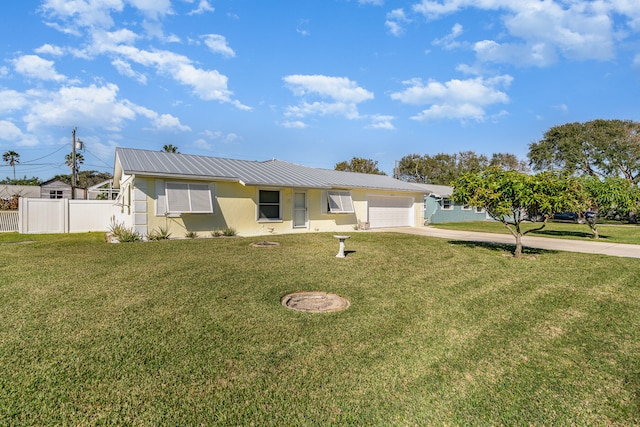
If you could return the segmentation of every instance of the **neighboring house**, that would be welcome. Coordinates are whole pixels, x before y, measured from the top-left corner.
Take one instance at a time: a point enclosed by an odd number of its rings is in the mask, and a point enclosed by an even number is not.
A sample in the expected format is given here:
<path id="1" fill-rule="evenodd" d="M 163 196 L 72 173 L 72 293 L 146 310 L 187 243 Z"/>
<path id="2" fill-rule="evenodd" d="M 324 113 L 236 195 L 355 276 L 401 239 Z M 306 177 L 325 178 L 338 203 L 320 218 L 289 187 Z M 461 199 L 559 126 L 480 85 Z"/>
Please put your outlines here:
<path id="1" fill-rule="evenodd" d="M 453 187 L 441 185 L 421 184 L 415 184 L 420 186 L 426 193 L 424 205 L 425 205 L 424 216 L 425 224 L 434 224 L 452 222 L 479 221 L 488 219 L 485 209 L 476 208 L 471 206 L 455 204 L 451 198 L 453 191 Z"/>
<path id="2" fill-rule="evenodd" d="M 121 205 L 127 224 L 133 224 L 135 231 L 146 234 L 161 227 L 167 227 L 174 236 L 182 236 L 188 231 L 205 232 L 232 227 L 240 235 L 262 235 L 270 233 L 313 232 L 349 232 L 357 228 L 378 227 L 418 226 L 423 224 L 423 206 L 425 191 L 415 185 L 386 176 L 346 172 L 313 168 L 277 160 L 263 161 L 248 161 L 134 149 L 116 148 L 113 186 L 121 190 L 116 202 Z"/>
<path id="3" fill-rule="evenodd" d="M 40 198 L 41 189 L 40 186 L 16 185 L 10 185 L 0 184 L 0 199 L 8 199 L 16 195 L 20 197 Z"/>
<path id="4" fill-rule="evenodd" d="M 67 184 L 60 180 L 56 179 L 51 179 L 41 184 L 40 189 L 40 198 L 47 199 L 64 199 L 62 198 L 71 199 L 72 195 L 71 185 Z"/>

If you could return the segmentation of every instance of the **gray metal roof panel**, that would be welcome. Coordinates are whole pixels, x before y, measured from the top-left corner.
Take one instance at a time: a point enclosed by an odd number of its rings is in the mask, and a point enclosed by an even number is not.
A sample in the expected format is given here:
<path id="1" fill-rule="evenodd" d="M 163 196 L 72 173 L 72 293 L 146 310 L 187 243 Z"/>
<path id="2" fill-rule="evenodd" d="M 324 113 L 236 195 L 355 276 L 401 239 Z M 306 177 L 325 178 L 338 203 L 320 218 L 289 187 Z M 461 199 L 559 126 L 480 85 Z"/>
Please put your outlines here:
<path id="1" fill-rule="evenodd" d="M 397 180 L 387 176 L 338 171 L 314 168 L 278 160 L 271 160 L 262 162 L 239 160 L 156 151 L 122 148 L 116 148 L 116 155 L 125 173 L 143 175 L 193 177 L 200 179 L 215 178 L 236 179 L 248 185 L 285 186 L 303 188 L 351 188 L 374 189 L 414 192 L 423 192 L 423 189 L 411 183 Z"/>

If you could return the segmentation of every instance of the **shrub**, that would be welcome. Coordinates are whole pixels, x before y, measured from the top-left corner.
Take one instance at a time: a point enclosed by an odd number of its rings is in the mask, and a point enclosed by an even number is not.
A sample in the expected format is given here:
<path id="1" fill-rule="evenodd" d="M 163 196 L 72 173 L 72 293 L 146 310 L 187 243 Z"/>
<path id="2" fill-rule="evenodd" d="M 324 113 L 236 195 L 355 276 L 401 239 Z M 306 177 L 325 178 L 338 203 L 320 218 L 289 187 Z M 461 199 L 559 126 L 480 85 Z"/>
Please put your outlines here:
<path id="1" fill-rule="evenodd" d="M 113 217 L 109 226 L 109 231 L 113 236 L 117 238 L 119 242 L 136 242 L 141 240 L 140 234 L 132 228 L 125 227 L 123 223 L 117 223 Z"/>
<path id="2" fill-rule="evenodd" d="M 236 236 L 237 233 L 235 229 L 227 227 L 228 228 L 223 229 L 222 232 L 223 235 L 228 237 L 235 236 Z"/>
<path id="3" fill-rule="evenodd" d="M 216 229 L 212 231 L 211 232 L 211 236 L 214 237 L 219 237 L 223 236 L 223 232 L 220 230 Z"/>
<path id="4" fill-rule="evenodd" d="M 156 230 L 154 230 L 147 235 L 148 240 L 156 241 L 161 240 L 168 240 L 172 234 L 168 231 L 168 227 L 160 227 Z"/>
<path id="5" fill-rule="evenodd" d="M 197 232 L 193 231 L 187 231 L 185 235 L 186 238 L 193 239 L 197 238 L 198 236 Z"/>

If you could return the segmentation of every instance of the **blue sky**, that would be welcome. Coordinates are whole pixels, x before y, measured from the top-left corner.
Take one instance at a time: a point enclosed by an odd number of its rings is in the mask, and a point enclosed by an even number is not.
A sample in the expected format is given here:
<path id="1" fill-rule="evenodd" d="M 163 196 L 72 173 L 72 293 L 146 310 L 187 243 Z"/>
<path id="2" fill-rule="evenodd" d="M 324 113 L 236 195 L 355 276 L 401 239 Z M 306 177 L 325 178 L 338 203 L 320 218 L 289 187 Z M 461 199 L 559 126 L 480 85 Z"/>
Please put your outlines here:
<path id="1" fill-rule="evenodd" d="M 390 174 L 395 160 L 412 153 L 425 154 L 471 150 L 481 154 L 510 152 L 525 160 L 529 145 L 553 125 L 599 118 L 640 120 L 640 2 L 633 0 L 434 0 L 303 0 L 287 1 L 207 0 L 25 0 L 0 2 L 0 56 L 0 153 L 11 149 L 21 154 L 15 175 L 46 179 L 69 171 L 63 157 L 71 151 L 72 128 L 85 145 L 83 170 L 112 171 L 115 146 L 161 150 L 164 144 L 174 144 L 180 152 L 250 160 L 278 159 L 331 170 L 336 163 L 356 156 L 377 160 L 380 168 Z M 13 176 L 11 167 L 1 164 L 0 177 Z"/>

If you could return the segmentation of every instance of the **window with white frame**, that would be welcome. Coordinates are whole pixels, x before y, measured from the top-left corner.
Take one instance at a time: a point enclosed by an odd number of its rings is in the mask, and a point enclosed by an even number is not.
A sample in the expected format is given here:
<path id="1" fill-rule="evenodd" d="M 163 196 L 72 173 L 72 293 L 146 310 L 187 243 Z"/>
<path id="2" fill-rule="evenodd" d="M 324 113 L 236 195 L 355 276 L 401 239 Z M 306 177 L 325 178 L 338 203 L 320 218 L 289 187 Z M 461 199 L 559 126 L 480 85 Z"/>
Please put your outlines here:
<path id="1" fill-rule="evenodd" d="M 166 213 L 213 213 L 212 192 L 211 188 L 209 184 L 177 182 L 166 182 L 165 188 L 166 208 Z"/>
<path id="2" fill-rule="evenodd" d="M 462 206 L 462 210 L 472 210 L 472 206 L 467 204 L 466 204 Z"/>
<path id="3" fill-rule="evenodd" d="M 282 219 L 281 210 L 281 192 L 278 190 L 259 190 L 258 199 L 258 221 L 277 221 Z"/>
<path id="4" fill-rule="evenodd" d="M 327 193 L 327 208 L 328 212 L 333 213 L 353 213 L 354 211 L 353 203 L 350 191 L 334 190 L 328 190 Z"/>
<path id="5" fill-rule="evenodd" d="M 484 208 L 480 207 L 475 207 L 475 212 L 477 213 L 481 213 L 485 212 Z"/>
<path id="6" fill-rule="evenodd" d="M 441 201 L 441 206 L 442 210 L 451 210 L 453 209 L 453 205 L 451 199 L 447 198 L 443 198 Z"/>
<path id="7" fill-rule="evenodd" d="M 51 200 L 52 199 L 62 199 L 63 197 L 63 191 L 61 190 L 50 190 L 49 195 Z"/>

